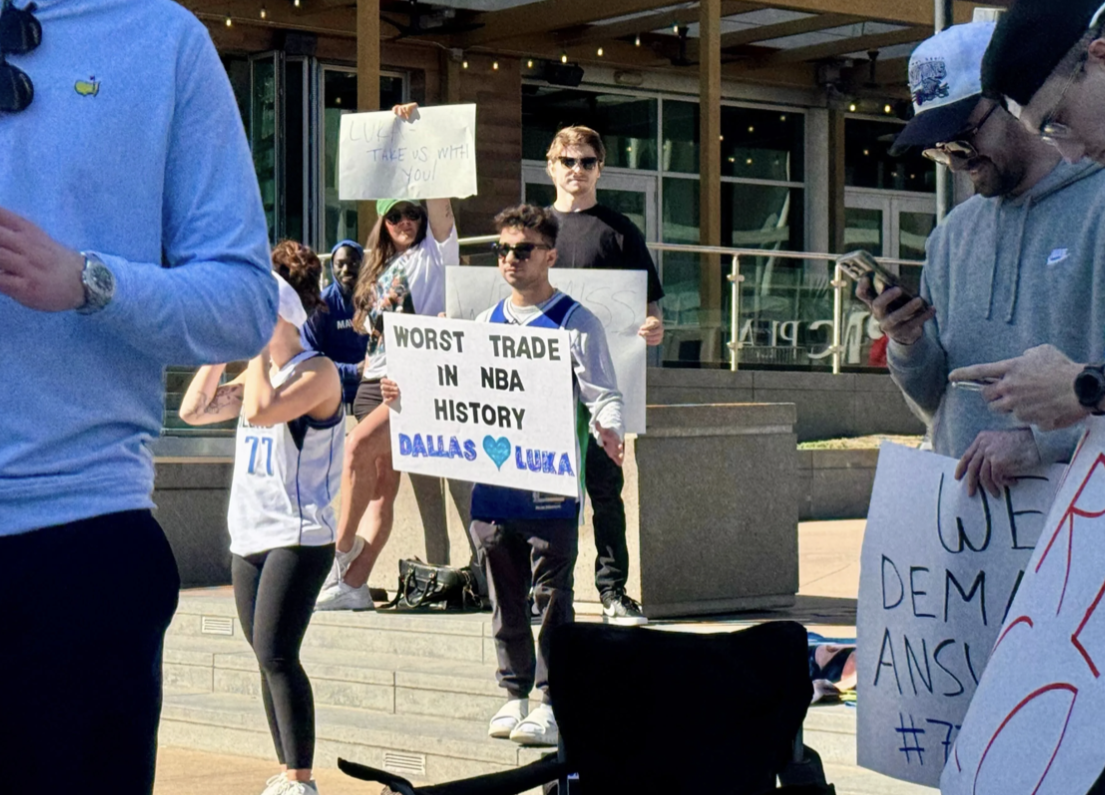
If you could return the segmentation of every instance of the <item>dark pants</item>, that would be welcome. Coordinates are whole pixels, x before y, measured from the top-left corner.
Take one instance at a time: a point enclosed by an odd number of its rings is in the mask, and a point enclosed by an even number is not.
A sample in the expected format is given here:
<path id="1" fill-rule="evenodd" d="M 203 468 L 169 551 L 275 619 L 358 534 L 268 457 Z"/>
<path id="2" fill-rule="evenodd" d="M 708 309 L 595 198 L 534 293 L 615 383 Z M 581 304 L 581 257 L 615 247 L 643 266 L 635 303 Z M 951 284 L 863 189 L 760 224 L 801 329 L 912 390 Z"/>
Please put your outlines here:
<path id="1" fill-rule="evenodd" d="M 526 698 L 535 687 L 542 691 L 547 702 L 549 637 L 553 628 L 573 621 L 573 572 L 578 550 L 578 522 L 574 519 L 550 519 L 546 520 L 510 521 L 498 525 L 473 520 L 470 530 L 474 543 L 485 552 L 489 590 L 493 608 L 493 629 L 498 665 L 497 680 L 512 698 Z M 527 599 L 531 583 L 535 604 L 541 615 L 541 624 L 535 657 Z"/>
<path id="2" fill-rule="evenodd" d="M 624 485 L 623 470 L 608 457 L 601 444 L 591 440 L 586 452 L 585 486 L 592 503 L 594 533 L 597 555 L 595 565 L 595 583 L 600 595 L 616 590 L 624 590 L 628 578 L 629 558 L 626 539 L 626 521 L 624 504 L 621 496 Z"/>
<path id="3" fill-rule="evenodd" d="M 161 702 L 163 637 L 178 602 L 179 580 L 175 560 L 165 536 L 149 511 L 128 511 L 0 538 L 0 745 L 8 761 L 4 775 L 6 789 L 40 793 L 75 793 L 95 789 L 97 777 L 109 791 L 123 795 L 147 795 L 153 788 Z"/>
<path id="4" fill-rule="evenodd" d="M 315 744 L 315 717 L 312 688 L 299 660 L 300 647 L 307 630 L 318 595 L 334 560 L 334 544 L 316 547 L 299 546 L 275 549 L 246 557 L 234 555 L 232 559 L 232 577 L 238 613 L 245 637 L 253 649 L 261 671 L 263 703 L 279 762 L 291 769 L 308 769 L 312 767 Z"/>

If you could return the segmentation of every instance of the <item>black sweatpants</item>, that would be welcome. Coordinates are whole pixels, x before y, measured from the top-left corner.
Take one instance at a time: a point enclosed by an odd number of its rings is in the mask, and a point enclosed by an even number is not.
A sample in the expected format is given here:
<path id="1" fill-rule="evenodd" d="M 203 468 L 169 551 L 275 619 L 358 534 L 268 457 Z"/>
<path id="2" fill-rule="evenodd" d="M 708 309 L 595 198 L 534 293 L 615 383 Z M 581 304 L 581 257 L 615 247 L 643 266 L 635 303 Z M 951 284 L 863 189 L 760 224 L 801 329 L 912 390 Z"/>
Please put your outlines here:
<path id="1" fill-rule="evenodd" d="M 234 555 L 232 559 L 232 579 L 239 618 L 246 638 L 253 649 L 261 671 L 263 702 L 278 760 L 290 769 L 312 768 L 315 742 L 315 715 L 312 689 L 299 659 L 300 646 L 307 630 L 319 592 L 333 563 L 334 544 L 316 547 L 298 546 L 275 549 L 245 557 Z"/>
<path id="2" fill-rule="evenodd" d="M 489 590 L 493 608 L 493 629 L 498 665 L 497 680 L 512 698 L 526 698 L 536 685 L 547 702 L 548 668 L 550 633 L 554 627 L 574 621 L 573 597 L 574 571 L 578 548 L 578 523 L 576 519 L 547 519 L 496 523 L 473 521 L 469 529 L 474 543 L 485 552 Z M 535 657 L 527 599 L 532 581 L 535 606 L 542 615 Z"/>
<path id="3" fill-rule="evenodd" d="M 162 693 L 161 665 L 163 637 L 178 603 L 179 579 L 175 559 L 163 532 L 148 510 L 117 513 L 0 538 L 0 745 L 7 760 L 3 786 L 17 792 L 74 793 L 95 789 L 97 777 L 109 791 L 121 795 L 147 795 L 153 788 Z"/>
<path id="4" fill-rule="evenodd" d="M 622 493 L 624 482 L 623 470 L 607 455 L 602 445 L 592 440 L 586 451 L 585 486 L 592 503 L 594 533 L 597 555 L 595 565 L 595 585 L 601 595 L 614 590 L 624 590 L 628 578 L 629 558 L 626 537 L 626 519 Z"/>

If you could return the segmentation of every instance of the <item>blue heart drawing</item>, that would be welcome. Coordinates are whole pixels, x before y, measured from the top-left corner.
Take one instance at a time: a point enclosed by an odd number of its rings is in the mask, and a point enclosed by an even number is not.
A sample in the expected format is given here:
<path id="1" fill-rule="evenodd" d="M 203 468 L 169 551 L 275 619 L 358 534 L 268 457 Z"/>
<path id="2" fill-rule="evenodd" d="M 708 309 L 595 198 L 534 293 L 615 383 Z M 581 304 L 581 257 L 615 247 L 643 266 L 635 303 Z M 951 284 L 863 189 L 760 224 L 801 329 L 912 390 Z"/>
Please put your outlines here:
<path id="1" fill-rule="evenodd" d="M 502 465 L 509 459 L 512 447 L 510 441 L 505 437 L 501 437 L 497 439 L 489 435 L 484 437 L 483 442 L 483 449 L 501 471 Z"/>

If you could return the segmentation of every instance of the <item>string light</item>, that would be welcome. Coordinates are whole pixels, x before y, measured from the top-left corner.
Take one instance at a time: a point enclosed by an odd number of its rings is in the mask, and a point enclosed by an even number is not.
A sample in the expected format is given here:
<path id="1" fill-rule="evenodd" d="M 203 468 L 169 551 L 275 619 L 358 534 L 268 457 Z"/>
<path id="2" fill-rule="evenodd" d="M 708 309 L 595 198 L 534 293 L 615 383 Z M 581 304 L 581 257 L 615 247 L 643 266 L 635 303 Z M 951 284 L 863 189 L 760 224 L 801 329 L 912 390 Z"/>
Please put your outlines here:
<path id="1" fill-rule="evenodd" d="M 604 48 L 600 46 L 597 50 L 597 56 L 599 57 L 603 57 L 604 55 Z"/>
<path id="2" fill-rule="evenodd" d="M 679 35 L 680 30 L 679 23 L 675 22 L 673 26 L 673 31 L 675 35 Z"/>
<path id="3" fill-rule="evenodd" d="M 263 4 L 260 10 L 260 18 L 263 20 L 267 19 L 267 10 L 266 8 Z"/>
<path id="4" fill-rule="evenodd" d="M 293 0 L 293 4 L 295 8 L 300 8 L 301 6 L 301 0 Z"/>
<path id="5" fill-rule="evenodd" d="M 781 122 L 785 122 L 787 119 L 786 115 L 780 115 L 779 119 Z"/>
<path id="6" fill-rule="evenodd" d="M 499 63 L 498 61 L 494 61 L 492 65 L 492 69 L 496 71 L 499 70 Z"/>
<path id="7" fill-rule="evenodd" d="M 892 113 L 893 109 L 891 105 L 890 104 L 886 104 L 885 106 L 884 104 L 884 113 L 888 115 Z"/>
<path id="8" fill-rule="evenodd" d="M 468 69 L 469 67 L 469 62 L 465 59 L 462 63 L 462 68 L 464 69 Z"/>
<path id="9" fill-rule="evenodd" d="M 532 69 L 534 68 L 534 61 L 532 60 L 528 60 L 527 63 L 527 68 Z"/>
<path id="10" fill-rule="evenodd" d="M 637 34 L 635 38 L 635 46 L 640 48 L 641 44 L 641 39 L 640 34 Z"/>
<path id="11" fill-rule="evenodd" d="M 567 64 L 568 60 L 568 56 L 566 52 L 562 52 L 560 59 L 562 64 Z"/>
<path id="12" fill-rule="evenodd" d="M 225 20 L 225 24 L 228 28 L 232 27 L 233 22 L 231 16 L 228 14 Z"/>
<path id="13" fill-rule="evenodd" d="M 748 132 L 750 133 L 754 133 L 754 126 L 749 126 L 748 128 Z"/>
<path id="14" fill-rule="evenodd" d="M 849 105 L 849 111 L 852 112 L 856 112 L 857 108 L 857 104 L 853 103 Z"/>

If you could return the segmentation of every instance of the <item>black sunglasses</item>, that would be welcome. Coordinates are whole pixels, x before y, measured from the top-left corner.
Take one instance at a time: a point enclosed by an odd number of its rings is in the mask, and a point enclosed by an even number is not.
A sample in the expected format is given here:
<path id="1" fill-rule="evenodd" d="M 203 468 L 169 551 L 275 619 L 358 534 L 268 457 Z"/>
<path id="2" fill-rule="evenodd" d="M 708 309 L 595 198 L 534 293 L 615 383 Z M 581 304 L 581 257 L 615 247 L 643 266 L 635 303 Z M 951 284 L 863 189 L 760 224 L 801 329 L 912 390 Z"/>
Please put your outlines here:
<path id="1" fill-rule="evenodd" d="M 422 219 L 422 210 L 413 206 L 400 209 L 395 209 L 388 212 L 385 216 L 385 220 L 394 226 L 404 219 L 411 221 L 417 221 Z"/>
<path id="2" fill-rule="evenodd" d="M 31 52 L 40 45 L 42 37 L 41 23 L 32 15 L 37 7 L 34 2 L 28 3 L 24 9 L 16 9 L 12 0 L 4 0 L 0 10 L 0 112 L 18 112 L 28 108 L 34 97 L 33 83 L 25 72 L 8 63 L 5 56 L 9 54 L 19 55 Z"/>
<path id="3" fill-rule="evenodd" d="M 515 260 L 520 262 L 528 260 L 535 249 L 550 249 L 550 245 L 544 244 L 527 243 L 509 244 L 496 242 L 491 244 L 491 249 L 499 259 L 506 259 L 512 251 L 514 254 Z"/>
<path id="4" fill-rule="evenodd" d="M 570 170 L 575 168 L 578 164 L 586 171 L 590 171 L 596 168 L 600 161 L 598 157 L 585 157 L 581 158 L 565 157 L 556 158 L 561 165 Z"/>

